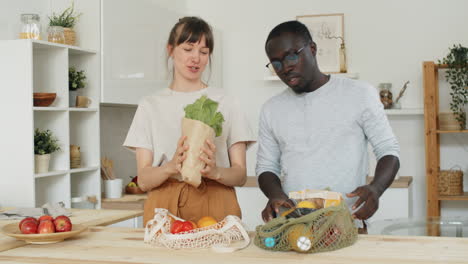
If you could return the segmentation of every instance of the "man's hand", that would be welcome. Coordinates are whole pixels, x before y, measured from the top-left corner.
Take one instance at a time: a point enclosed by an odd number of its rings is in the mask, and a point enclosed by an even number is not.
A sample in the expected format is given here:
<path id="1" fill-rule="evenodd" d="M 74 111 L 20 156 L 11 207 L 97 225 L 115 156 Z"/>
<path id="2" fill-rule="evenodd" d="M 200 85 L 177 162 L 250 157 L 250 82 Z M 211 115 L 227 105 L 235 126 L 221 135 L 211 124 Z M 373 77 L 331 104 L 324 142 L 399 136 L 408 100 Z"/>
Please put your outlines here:
<path id="1" fill-rule="evenodd" d="M 278 216 L 280 207 L 291 208 L 295 206 L 292 200 L 291 200 L 286 196 L 281 196 L 283 197 L 269 199 L 269 200 L 265 208 L 262 212 L 262 217 L 264 221 L 264 222 L 268 222 L 274 218 L 274 216 Z"/>
<path id="2" fill-rule="evenodd" d="M 376 188 L 370 185 L 365 185 L 357 188 L 352 192 L 345 195 L 350 198 L 358 196 L 359 198 L 353 206 L 352 209 L 353 211 L 364 203 L 364 205 L 357 211 L 353 213 L 353 217 L 361 220 L 365 220 L 372 216 L 376 212 L 378 208 L 380 194 Z"/>

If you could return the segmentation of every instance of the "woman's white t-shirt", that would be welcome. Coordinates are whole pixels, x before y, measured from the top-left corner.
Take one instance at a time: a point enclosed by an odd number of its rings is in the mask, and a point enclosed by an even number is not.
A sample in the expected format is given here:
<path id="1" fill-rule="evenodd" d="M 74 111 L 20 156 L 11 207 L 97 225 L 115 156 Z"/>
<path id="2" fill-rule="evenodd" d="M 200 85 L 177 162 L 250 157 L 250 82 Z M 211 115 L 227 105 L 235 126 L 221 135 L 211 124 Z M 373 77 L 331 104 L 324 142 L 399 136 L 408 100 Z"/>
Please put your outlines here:
<path id="1" fill-rule="evenodd" d="M 224 116 L 224 122 L 221 136 L 215 138 L 216 152 L 216 162 L 218 167 L 230 168 L 230 163 L 228 150 L 234 144 L 238 142 L 246 142 L 247 146 L 256 141 L 245 114 L 240 108 L 237 102 L 231 97 L 226 95 L 222 90 L 209 87 L 193 92 L 178 92 L 167 88 L 153 95 L 144 97 L 139 104 L 125 141 L 123 145 L 132 150 L 139 148 L 144 148 L 153 152 L 153 166 L 160 166 L 172 159 L 176 149 L 177 143 L 181 136 L 181 124 L 182 120 L 185 115 L 184 108 L 185 106 L 194 102 L 203 95 L 219 103 L 218 109 Z"/>

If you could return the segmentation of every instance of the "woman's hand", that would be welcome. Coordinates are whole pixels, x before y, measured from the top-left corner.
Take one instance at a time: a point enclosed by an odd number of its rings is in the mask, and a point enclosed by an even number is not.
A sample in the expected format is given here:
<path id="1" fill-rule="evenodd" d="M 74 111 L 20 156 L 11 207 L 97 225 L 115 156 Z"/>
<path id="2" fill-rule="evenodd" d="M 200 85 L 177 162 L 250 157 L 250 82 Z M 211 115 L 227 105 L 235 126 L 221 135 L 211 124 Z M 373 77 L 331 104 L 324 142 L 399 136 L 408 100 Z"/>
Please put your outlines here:
<path id="1" fill-rule="evenodd" d="M 216 147 L 210 140 L 206 140 L 206 143 L 204 147 L 201 148 L 202 152 L 199 158 L 200 160 L 204 161 L 206 165 L 205 168 L 200 171 L 203 177 L 208 178 L 214 180 L 219 180 L 221 176 L 218 169 L 216 165 Z"/>
<path id="2" fill-rule="evenodd" d="M 172 175 L 179 174 L 182 167 L 182 163 L 186 158 L 187 154 L 186 150 L 187 151 L 189 147 L 188 145 L 184 145 L 186 138 L 186 136 L 181 136 L 177 144 L 177 148 L 171 161 L 168 162 L 168 172 Z"/>

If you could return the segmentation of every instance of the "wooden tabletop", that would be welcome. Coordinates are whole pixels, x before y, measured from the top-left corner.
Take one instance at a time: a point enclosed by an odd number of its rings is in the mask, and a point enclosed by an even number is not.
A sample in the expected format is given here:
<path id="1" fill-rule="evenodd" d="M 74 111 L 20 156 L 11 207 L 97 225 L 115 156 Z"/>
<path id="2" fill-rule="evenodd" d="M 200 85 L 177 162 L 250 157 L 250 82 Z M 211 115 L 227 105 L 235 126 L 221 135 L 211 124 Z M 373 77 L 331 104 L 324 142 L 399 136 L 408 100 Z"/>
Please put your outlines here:
<path id="1" fill-rule="evenodd" d="M 467 263 L 468 257 L 468 238 L 428 237 L 407 237 L 360 235 L 357 242 L 351 246 L 337 251 L 314 254 L 301 254 L 293 252 L 273 252 L 260 249 L 251 243 L 247 248 L 233 253 L 216 253 L 208 249 L 198 250 L 171 250 L 164 248 L 153 247 L 143 242 L 143 229 L 100 227 L 93 227 L 87 232 L 59 243 L 42 245 L 30 245 L 6 251 L 0 253 L 0 262 L 17 263 L 57 263 L 66 264 L 89 263 L 108 263 L 113 264 L 130 263 L 200 263 L 204 264 L 215 263 L 266 263 L 270 264 L 301 263 L 357 263 L 362 264 L 419 263 Z"/>
<path id="2" fill-rule="evenodd" d="M 73 224 L 82 224 L 88 226 L 104 226 L 109 225 L 129 219 L 143 215 L 143 210 L 103 210 L 81 209 L 71 209 L 72 215 L 70 218 Z M 27 245 L 25 242 L 7 236 L 0 232 L 0 252 L 10 249 Z M 12 223 L 19 223 L 20 220 L 0 220 L 0 229 L 5 225 Z"/>

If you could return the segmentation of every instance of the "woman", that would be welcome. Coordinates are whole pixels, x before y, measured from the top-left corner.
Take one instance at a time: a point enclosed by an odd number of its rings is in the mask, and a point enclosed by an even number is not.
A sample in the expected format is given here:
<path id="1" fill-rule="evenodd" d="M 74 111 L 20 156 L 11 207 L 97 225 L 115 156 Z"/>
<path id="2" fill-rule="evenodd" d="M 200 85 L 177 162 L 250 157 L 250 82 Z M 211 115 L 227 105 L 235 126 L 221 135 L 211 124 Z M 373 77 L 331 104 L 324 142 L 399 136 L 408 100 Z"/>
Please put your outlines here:
<path id="1" fill-rule="evenodd" d="M 218 222 L 228 215 L 242 216 L 233 186 L 242 186 L 246 180 L 246 149 L 254 141 L 252 132 L 244 115 L 233 99 L 203 82 L 201 76 L 210 60 L 214 45 L 212 30 L 206 22 L 196 17 L 183 17 L 171 30 L 167 45 L 168 56 L 173 62 L 173 78 L 170 87 L 154 95 L 145 97 L 140 102 L 126 139 L 124 145 L 136 151 L 138 174 L 138 184 L 143 191 L 148 191 L 148 197 L 144 209 L 144 223 L 154 218 L 154 208 L 166 208 L 173 214 L 187 220 L 196 221 L 204 216 L 213 216 Z M 212 142 L 208 140 L 202 149 L 200 159 L 206 163 L 206 167 L 201 170 L 202 183 L 197 189 L 181 180 L 180 170 L 189 147 L 185 142 L 185 137 L 181 137 L 181 120 L 185 114 L 183 108 L 191 103 L 205 94 L 211 99 L 219 103 L 218 110 L 224 115 L 223 133 Z"/>

